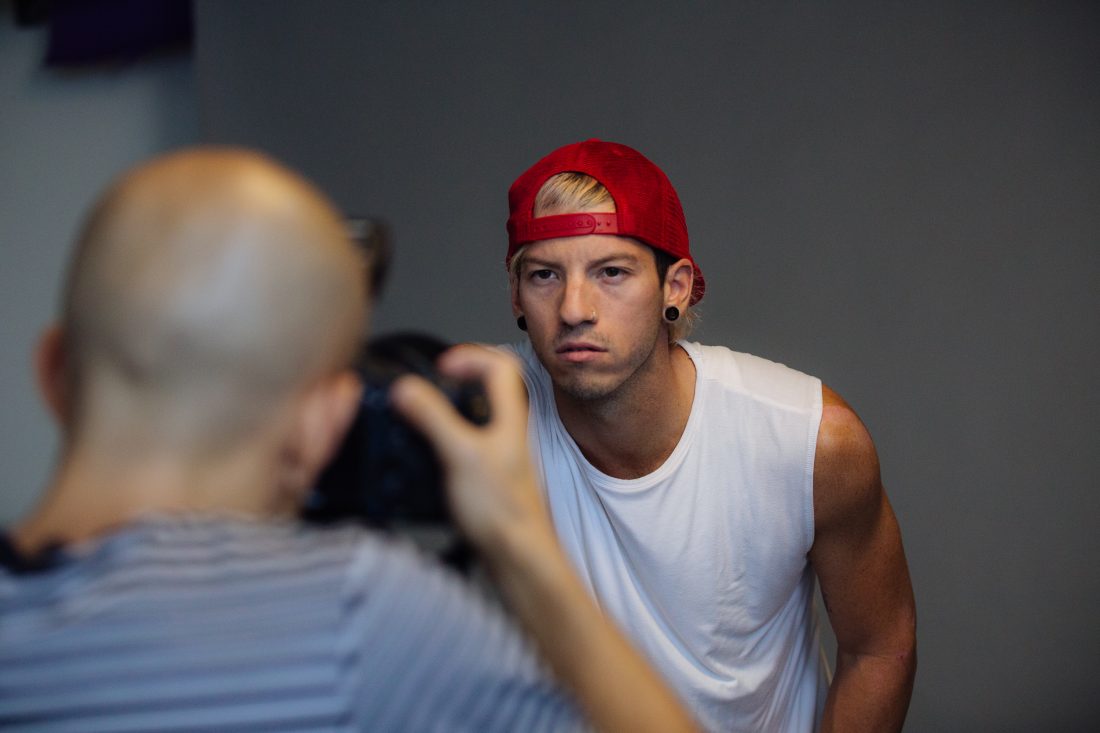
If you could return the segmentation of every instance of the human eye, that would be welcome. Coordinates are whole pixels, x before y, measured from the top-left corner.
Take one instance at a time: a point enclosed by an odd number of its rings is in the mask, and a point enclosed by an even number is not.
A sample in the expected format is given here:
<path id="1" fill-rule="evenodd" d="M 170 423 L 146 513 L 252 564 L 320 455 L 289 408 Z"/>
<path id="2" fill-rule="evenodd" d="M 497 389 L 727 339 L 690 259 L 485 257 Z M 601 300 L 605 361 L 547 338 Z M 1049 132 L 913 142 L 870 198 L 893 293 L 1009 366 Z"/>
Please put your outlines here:
<path id="1" fill-rule="evenodd" d="M 606 266 L 601 269 L 601 275 L 604 279 L 615 280 L 622 280 L 628 273 L 623 267 L 610 265 L 612 266 Z"/>
<path id="2" fill-rule="evenodd" d="M 552 280 L 555 276 L 553 270 L 543 268 L 539 269 L 534 269 L 528 272 L 528 277 L 529 279 L 536 282 L 546 282 Z"/>

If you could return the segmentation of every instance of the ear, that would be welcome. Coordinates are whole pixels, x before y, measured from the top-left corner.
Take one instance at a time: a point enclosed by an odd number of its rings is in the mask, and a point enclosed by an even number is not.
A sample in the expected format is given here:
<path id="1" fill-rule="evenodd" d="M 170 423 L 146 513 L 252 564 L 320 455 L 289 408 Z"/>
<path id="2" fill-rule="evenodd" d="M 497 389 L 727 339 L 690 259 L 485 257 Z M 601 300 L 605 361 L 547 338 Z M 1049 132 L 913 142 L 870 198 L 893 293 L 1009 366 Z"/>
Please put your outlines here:
<path id="1" fill-rule="evenodd" d="M 52 324 L 40 335 L 34 354 L 34 367 L 36 382 L 40 395 L 55 421 L 64 429 L 67 425 L 70 408 L 66 372 L 67 357 L 64 346 L 63 332 L 59 324 Z"/>
<path id="2" fill-rule="evenodd" d="M 513 255 L 508 267 L 508 272 L 511 304 L 514 318 L 523 315 L 523 311 L 520 302 L 520 286 L 521 272 L 529 245 L 524 244 Z"/>
<path id="3" fill-rule="evenodd" d="M 294 418 L 294 423 L 282 452 L 283 460 L 281 486 L 294 500 L 296 506 L 300 504 L 322 470 L 333 457 L 356 414 L 362 389 L 358 376 L 352 370 L 344 370 L 317 383 L 303 395 Z"/>
<path id="4" fill-rule="evenodd" d="M 509 271 L 509 278 L 510 298 L 512 309 L 512 313 L 513 317 L 518 317 L 524 314 L 520 305 L 519 286 L 519 276 L 513 271 Z"/>
<path id="5" fill-rule="evenodd" d="M 510 295 L 511 299 L 512 313 L 513 317 L 518 317 L 524 314 L 520 305 L 518 289 L 518 285 L 514 278 L 510 287 L 511 293 Z"/>
<path id="6" fill-rule="evenodd" d="M 685 258 L 674 263 L 669 267 L 665 277 L 664 286 L 664 306 L 675 305 L 682 311 L 687 309 L 692 291 L 694 276 L 694 269 L 690 260 Z"/>

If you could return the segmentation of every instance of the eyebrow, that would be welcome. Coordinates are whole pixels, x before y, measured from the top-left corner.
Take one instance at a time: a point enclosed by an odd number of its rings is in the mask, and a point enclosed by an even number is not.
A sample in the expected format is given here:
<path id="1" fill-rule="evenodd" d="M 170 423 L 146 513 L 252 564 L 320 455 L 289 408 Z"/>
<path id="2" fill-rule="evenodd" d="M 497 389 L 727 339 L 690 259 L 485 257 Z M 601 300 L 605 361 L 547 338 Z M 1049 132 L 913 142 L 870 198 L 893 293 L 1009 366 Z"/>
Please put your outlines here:
<path id="1" fill-rule="evenodd" d="M 617 261 L 625 261 L 626 263 L 635 265 L 640 262 L 640 258 L 633 254 L 624 252 L 605 256 L 587 264 L 586 267 L 596 267 Z M 542 259 L 532 256 L 526 256 L 522 264 L 524 268 L 531 266 L 548 268 L 556 266 L 558 263 Z"/>

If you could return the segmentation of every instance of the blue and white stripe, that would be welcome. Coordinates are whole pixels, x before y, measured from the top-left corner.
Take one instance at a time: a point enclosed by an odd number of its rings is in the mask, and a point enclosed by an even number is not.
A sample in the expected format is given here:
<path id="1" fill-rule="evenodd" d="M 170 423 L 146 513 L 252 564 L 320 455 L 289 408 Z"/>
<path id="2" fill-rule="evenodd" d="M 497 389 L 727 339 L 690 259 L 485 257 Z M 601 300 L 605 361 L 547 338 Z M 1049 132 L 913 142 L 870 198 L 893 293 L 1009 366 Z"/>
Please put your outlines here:
<path id="1" fill-rule="evenodd" d="M 68 549 L 57 566 L 33 573 L 0 567 L 0 729 L 7 731 L 399 731 L 534 731 L 584 728 L 575 708 L 539 666 L 526 642 L 503 615 L 448 572 L 423 559 L 415 550 L 354 528 L 323 530 L 295 524 L 191 516 L 149 518 L 100 541 Z"/>

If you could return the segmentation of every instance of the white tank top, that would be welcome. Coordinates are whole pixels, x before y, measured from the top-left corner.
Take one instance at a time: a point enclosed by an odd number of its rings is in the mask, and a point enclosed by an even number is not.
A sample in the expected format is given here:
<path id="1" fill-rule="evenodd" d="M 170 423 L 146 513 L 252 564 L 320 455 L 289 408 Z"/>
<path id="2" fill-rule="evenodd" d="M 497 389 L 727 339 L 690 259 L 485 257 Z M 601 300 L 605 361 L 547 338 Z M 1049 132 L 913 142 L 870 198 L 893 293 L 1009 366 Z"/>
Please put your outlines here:
<path id="1" fill-rule="evenodd" d="M 681 342 L 696 367 L 696 390 L 691 412 L 680 442 L 662 466 L 642 479 L 621 480 L 602 473 L 588 462 L 559 419 L 550 380 L 527 341 L 511 348 L 522 360 L 531 403 L 529 436 L 559 538 L 595 598 L 653 662 L 709 731 L 813 731 L 817 715 L 820 679 L 813 575 L 806 558 L 814 537 L 812 477 L 815 449 L 822 408 L 821 381 L 776 363 L 720 347 Z"/>

